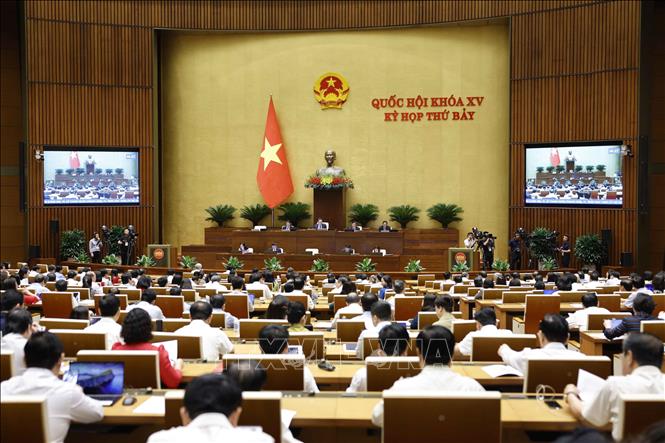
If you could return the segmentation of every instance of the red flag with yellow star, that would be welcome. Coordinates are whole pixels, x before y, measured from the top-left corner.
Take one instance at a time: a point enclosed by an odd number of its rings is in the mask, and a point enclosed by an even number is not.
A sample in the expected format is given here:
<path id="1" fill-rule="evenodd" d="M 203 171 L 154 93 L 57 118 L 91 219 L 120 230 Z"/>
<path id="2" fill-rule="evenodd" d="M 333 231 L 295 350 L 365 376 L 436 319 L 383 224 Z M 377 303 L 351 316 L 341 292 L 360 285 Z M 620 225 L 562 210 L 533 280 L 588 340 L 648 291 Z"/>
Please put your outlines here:
<path id="1" fill-rule="evenodd" d="M 290 174 L 285 147 L 283 143 L 274 105 L 271 96 L 268 111 L 262 150 L 260 154 L 257 175 L 257 183 L 260 191 L 266 203 L 270 208 L 274 208 L 283 202 L 292 194 L 294 189 Z"/>

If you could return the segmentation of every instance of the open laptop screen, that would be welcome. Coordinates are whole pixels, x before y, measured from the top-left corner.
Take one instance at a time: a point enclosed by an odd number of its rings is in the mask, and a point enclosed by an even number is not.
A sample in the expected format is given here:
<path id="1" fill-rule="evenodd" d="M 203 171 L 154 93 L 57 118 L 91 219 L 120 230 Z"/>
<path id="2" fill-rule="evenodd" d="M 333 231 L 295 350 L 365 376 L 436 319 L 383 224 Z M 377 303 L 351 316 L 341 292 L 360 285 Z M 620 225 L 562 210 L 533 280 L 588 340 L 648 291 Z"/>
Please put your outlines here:
<path id="1" fill-rule="evenodd" d="M 124 363 L 120 362 L 71 362 L 69 369 L 67 379 L 75 382 L 82 387 L 86 395 L 122 395 L 124 382 Z"/>

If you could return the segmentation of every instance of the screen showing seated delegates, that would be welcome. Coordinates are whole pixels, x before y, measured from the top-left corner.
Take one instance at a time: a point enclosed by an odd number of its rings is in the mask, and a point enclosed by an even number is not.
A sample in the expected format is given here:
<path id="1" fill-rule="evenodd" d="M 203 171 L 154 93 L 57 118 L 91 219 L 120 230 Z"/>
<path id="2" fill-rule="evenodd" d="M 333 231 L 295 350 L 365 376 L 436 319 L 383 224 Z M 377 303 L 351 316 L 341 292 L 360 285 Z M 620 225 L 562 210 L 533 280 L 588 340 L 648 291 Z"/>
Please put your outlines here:
<path id="1" fill-rule="evenodd" d="M 139 154 L 137 149 L 93 149 L 81 149 L 77 150 L 47 147 L 44 152 L 44 187 L 43 197 L 44 205 L 96 205 L 119 204 L 139 204 L 140 191 L 139 186 Z"/>
<path id="2" fill-rule="evenodd" d="M 525 205 L 588 206 L 621 207 L 623 200 L 622 165 L 621 144 L 598 144 L 581 146 L 527 146 L 526 152 L 525 191 Z"/>

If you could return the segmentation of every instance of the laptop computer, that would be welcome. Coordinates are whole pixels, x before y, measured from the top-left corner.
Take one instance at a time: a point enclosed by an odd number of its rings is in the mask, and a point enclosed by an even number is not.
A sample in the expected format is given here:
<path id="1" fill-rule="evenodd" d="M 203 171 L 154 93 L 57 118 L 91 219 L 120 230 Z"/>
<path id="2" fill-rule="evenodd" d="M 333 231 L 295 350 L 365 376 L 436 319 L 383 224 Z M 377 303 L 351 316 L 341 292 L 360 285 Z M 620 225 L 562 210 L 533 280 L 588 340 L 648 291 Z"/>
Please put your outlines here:
<path id="1" fill-rule="evenodd" d="M 70 381 L 74 382 L 83 388 L 84 393 L 90 397 L 102 402 L 103 406 L 111 406 L 123 395 L 124 379 L 124 363 L 120 362 L 71 362 L 68 371 L 64 376 L 65 381 Z"/>

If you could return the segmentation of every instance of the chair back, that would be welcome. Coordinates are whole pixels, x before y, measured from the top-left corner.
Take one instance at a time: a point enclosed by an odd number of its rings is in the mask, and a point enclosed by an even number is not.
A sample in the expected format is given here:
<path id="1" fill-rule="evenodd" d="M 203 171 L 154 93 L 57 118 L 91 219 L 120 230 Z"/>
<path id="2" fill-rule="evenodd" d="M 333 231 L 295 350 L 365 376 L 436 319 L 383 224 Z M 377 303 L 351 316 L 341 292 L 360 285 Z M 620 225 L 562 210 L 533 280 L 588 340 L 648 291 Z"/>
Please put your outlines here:
<path id="1" fill-rule="evenodd" d="M 450 393 L 414 391 L 383 391 L 384 411 L 383 443 L 402 443 L 406 441 L 441 441 L 441 433 L 445 428 L 445 440 L 453 442 L 472 442 L 497 443 L 501 441 L 501 396 L 499 392 L 476 392 Z M 478 426 L 478 417 L 482 417 L 482 426 Z"/>
<path id="2" fill-rule="evenodd" d="M 157 330 L 158 321 L 154 319 L 151 320 L 152 324 L 152 331 L 164 332 L 174 332 L 179 329 L 189 324 L 190 324 L 191 319 L 186 319 L 168 318 L 161 321 L 162 326 L 161 331 Z"/>
<path id="3" fill-rule="evenodd" d="M 433 324 L 434 322 L 439 321 L 435 311 L 419 311 L 418 314 L 418 329 L 424 329 L 429 326 Z"/>
<path id="4" fill-rule="evenodd" d="M 283 294 L 289 301 L 290 302 L 300 302 L 305 308 L 307 311 L 309 304 L 309 296 L 305 294 L 304 295 L 300 294 L 293 295 L 289 294 Z"/>
<path id="5" fill-rule="evenodd" d="M 503 288 L 485 288 L 482 293 L 483 294 L 482 296 L 483 300 L 493 300 L 502 299 L 503 293 L 507 290 Z"/>
<path id="6" fill-rule="evenodd" d="M 341 308 L 346 306 L 346 299 L 347 295 L 342 295 L 336 294 L 335 296 L 334 294 L 333 306 L 333 310 L 335 313 Z M 357 313 L 356 316 L 358 315 Z"/>
<path id="7" fill-rule="evenodd" d="M 247 354 L 227 354 L 223 356 L 223 364 L 225 368 L 234 362 L 249 360 L 254 364 L 259 364 L 266 369 L 267 377 L 264 389 L 268 391 L 274 390 L 281 391 L 304 391 L 304 377 L 303 373 L 306 362 L 304 355 L 274 354 L 269 355 L 265 354 L 259 354 L 255 355 Z"/>
<path id="8" fill-rule="evenodd" d="M 474 331 L 477 329 L 475 320 L 453 320 L 452 325 L 452 331 L 455 338 L 455 342 L 458 343 L 470 332 Z"/>
<path id="9" fill-rule="evenodd" d="M 647 428 L 653 424 L 663 420 L 663 411 L 665 411 L 665 399 L 662 394 L 619 394 L 619 401 L 618 440 L 627 441 L 643 432 Z"/>
<path id="10" fill-rule="evenodd" d="M 63 345 L 64 349 L 65 357 L 75 357 L 80 350 L 106 350 L 106 334 L 102 332 L 88 332 L 72 329 L 53 329 L 49 331 L 58 336 Z"/>
<path id="11" fill-rule="evenodd" d="M 395 302 L 395 312 L 394 314 L 395 320 L 400 321 L 408 320 L 417 316 L 423 304 L 424 296 L 410 296 L 398 297 L 396 296 L 394 300 Z"/>
<path id="12" fill-rule="evenodd" d="M 119 299 L 120 305 L 120 309 L 122 310 L 126 310 L 128 305 L 128 298 L 126 294 L 119 294 L 115 296 Z M 94 301 L 95 311 L 99 316 L 100 314 L 99 304 L 103 295 L 95 294 L 94 297 Z"/>
<path id="13" fill-rule="evenodd" d="M 2 349 L 0 352 L 0 382 L 4 381 L 10 378 L 14 375 L 15 371 L 14 364 L 14 355 L 13 351 Z"/>
<path id="14" fill-rule="evenodd" d="M 59 329 L 80 330 L 84 329 L 90 325 L 90 322 L 87 320 L 71 319 L 65 318 L 41 318 L 39 321 L 39 325 L 42 326 L 48 330 L 55 329 Z"/>
<path id="15" fill-rule="evenodd" d="M 197 292 L 200 298 L 211 297 L 217 293 L 217 289 L 213 288 L 199 287 L 200 288 L 196 288 L 196 292 Z"/>
<path id="16" fill-rule="evenodd" d="M 269 325 L 279 325 L 288 326 L 288 322 L 286 320 L 270 319 L 239 319 L 239 338 L 241 339 L 258 340 L 259 333 L 262 328 Z"/>
<path id="17" fill-rule="evenodd" d="M 69 292 L 50 292 L 46 293 L 42 293 L 42 311 L 44 317 L 61 318 L 69 318 L 69 317 L 74 306 L 73 295 Z"/>
<path id="18" fill-rule="evenodd" d="M 616 312 L 620 311 L 621 305 L 621 297 L 617 294 L 608 293 L 610 294 L 597 294 L 598 303 L 598 307 L 604 308 L 611 312 Z"/>
<path id="19" fill-rule="evenodd" d="M 141 291 L 142 290 L 138 289 L 120 288 L 120 293 L 122 294 L 126 294 L 128 298 L 129 301 L 139 301 L 141 298 Z"/>
<path id="20" fill-rule="evenodd" d="M 656 315 L 660 312 L 665 311 L 665 294 L 653 294 L 652 298 L 655 304 L 654 315 Z"/>
<path id="21" fill-rule="evenodd" d="M 524 303 L 526 298 L 527 292 L 508 291 L 504 291 L 502 295 L 502 303 Z"/>
<path id="22" fill-rule="evenodd" d="M 618 319 L 632 315 L 631 313 L 627 312 L 612 312 L 608 313 L 592 313 L 588 314 L 588 322 L 587 331 L 598 331 L 604 329 L 603 324 L 604 321 L 610 319 Z"/>
<path id="23" fill-rule="evenodd" d="M 196 291 L 193 289 L 181 289 L 181 294 L 185 301 L 189 303 L 192 303 L 196 301 Z"/>
<path id="24" fill-rule="evenodd" d="M 498 353 L 498 348 L 503 344 L 507 344 L 512 350 L 519 351 L 527 347 L 532 348 L 538 347 L 538 342 L 535 334 L 512 334 L 514 335 L 496 336 L 477 336 L 473 337 L 472 344 L 471 361 L 500 361 L 502 360 Z"/>
<path id="25" fill-rule="evenodd" d="M 657 337 L 663 342 L 665 342 L 665 321 L 661 320 L 645 320 L 640 323 L 640 331 L 644 333 L 648 333 Z"/>
<path id="26" fill-rule="evenodd" d="M 556 393 L 563 393 L 564 387 L 568 384 L 576 384 L 578 376 L 579 369 L 583 369 L 604 379 L 610 376 L 612 372 L 611 361 L 607 356 L 585 356 L 575 359 L 568 358 L 564 359 L 560 358 L 530 358 L 527 362 L 527 367 L 524 377 L 523 391 L 527 393 L 536 393 L 538 385 L 546 385 L 552 387 Z"/>
<path id="27" fill-rule="evenodd" d="M 342 319 L 352 319 L 356 317 L 361 314 L 356 312 L 345 312 L 341 313 L 340 312 L 339 318 Z"/>
<path id="28" fill-rule="evenodd" d="M 248 295 L 242 294 L 230 294 L 225 296 L 225 300 L 226 300 L 224 309 L 225 311 L 239 319 L 249 319 Z"/>
<path id="29" fill-rule="evenodd" d="M 46 397 L 33 395 L 3 395 L 0 402 L 0 426 L 2 430 L 2 439 L 3 443 L 22 443 L 27 442 L 42 443 L 46 443 L 50 442 L 48 423 L 47 418 Z M 26 420 L 29 420 L 29 425 L 26 426 Z"/>
<path id="30" fill-rule="evenodd" d="M 159 355 L 157 351 L 126 351 L 122 350 L 114 351 L 102 351 L 82 350 L 77 353 L 77 361 L 84 362 L 122 362 L 124 365 L 124 384 L 125 388 L 136 388 L 134 389 L 146 388 L 161 389 L 161 385 L 159 365 Z"/>
<path id="31" fill-rule="evenodd" d="M 248 294 L 250 294 L 254 295 L 254 299 L 257 300 L 262 297 L 263 297 L 264 293 L 263 289 L 259 289 L 247 289 Z"/>
<path id="32" fill-rule="evenodd" d="M 226 313 L 224 312 L 213 312 L 210 324 L 213 327 L 218 328 L 222 328 L 222 329 L 226 327 Z"/>
<path id="33" fill-rule="evenodd" d="M 558 291 L 556 295 L 560 297 L 560 303 L 580 303 L 583 295 L 587 293 L 586 291 Z"/>
<path id="34" fill-rule="evenodd" d="M 380 339 L 379 341 L 378 333 L 372 333 L 364 336 L 363 341 L 362 355 L 361 357 L 363 360 L 367 358 L 373 354 L 373 353 L 381 348 Z M 414 334 L 409 334 L 410 337 L 407 349 L 407 356 L 417 356 L 417 347 L 416 340 L 417 334 L 413 333 Z"/>
<path id="35" fill-rule="evenodd" d="M 325 349 L 324 332 L 293 332 L 289 334 L 288 345 L 297 345 L 301 346 L 306 360 L 323 359 L 325 354 Z"/>
<path id="36" fill-rule="evenodd" d="M 367 372 L 367 391 L 381 391 L 391 388 L 395 381 L 403 377 L 410 377 L 416 375 L 420 372 L 419 359 L 413 356 L 403 357 L 376 357 L 370 356 L 365 359 L 365 363 Z"/>
<path id="37" fill-rule="evenodd" d="M 203 359 L 202 348 L 202 336 L 192 336 L 177 334 L 170 332 L 153 332 L 153 336 L 151 342 L 157 344 L 160 342 L 175 340 L 178 342 L 178 358 L 187 359 Z"/>
<path id="38" fill-rule="evenodd" d="M 434 281 L 435 279 L 435 274 L 418 274 L 417 281 L 417 285 L 420 286 L 425 286 L 427 281 Z"/>
<path id="39" fill-rule="evenodd" d="M 336 322 L 337 336 L 337 340 L 341 342 L 357 342 L 358 338 L 360 334 L 365 328 L 365 324 L 364 320 L 348 319 L 340 319 Z"/>
<path id="40" fill-rule="evenodd" d="M 66 292 L 75 293 L 79 293 L 79 299 L 82 300 L 87 300 L 91 298 L 91 292 L 90 288 L 74 287 L 70 287 L 65 290 Z"/>
<path id="41" fill-rule="evenodd" d="M 527 295 L 524 318 L 524 332 L 528 334 L 534 334 L 538 331 L 540 322 L 546 314 L 551 313 L 559 314 L 560 310 L 560 299 L 558 296 L 548 295 Z"/>
<path id="42" fill-rule="evenodd" d="M 158 296 L 159 295 L 169 295 L 170 287 L 162 287 L 156 286 L 158 287 L 152 287 L 152 288 Z"/>
<path id="43" fill-rule="evenodd" d="M 184 296 L 163 296 L 159 295 L 156 299 L 156 305 L 161 309 L 163 313 L 166 318 L 182 318 L 182 316 L 184 305 Z"/>

